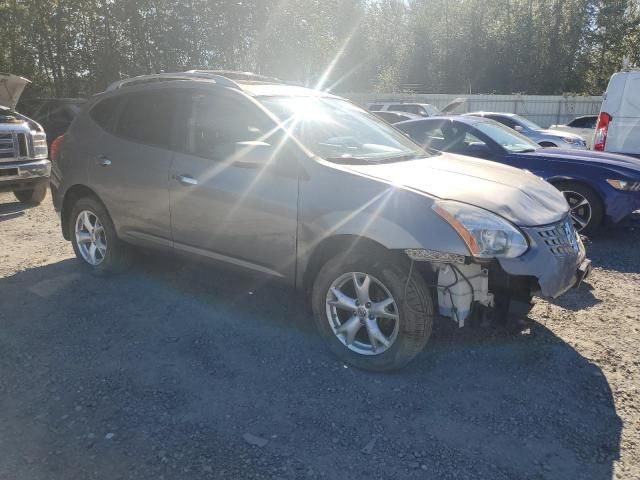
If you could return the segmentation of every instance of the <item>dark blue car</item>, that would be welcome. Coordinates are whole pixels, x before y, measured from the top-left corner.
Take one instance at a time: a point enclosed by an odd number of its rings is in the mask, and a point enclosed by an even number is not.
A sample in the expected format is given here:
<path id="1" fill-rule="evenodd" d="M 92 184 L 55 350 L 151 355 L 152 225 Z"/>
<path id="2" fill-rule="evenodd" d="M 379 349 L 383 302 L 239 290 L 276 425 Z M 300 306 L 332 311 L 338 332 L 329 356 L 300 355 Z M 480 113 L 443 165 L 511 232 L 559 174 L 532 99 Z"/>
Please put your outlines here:
<path id="1" fill-rule="evenodd" d="M 395 127 L 403 131 L 425 148 L 481 158 L 528 170 L 550 182 L 564 194 L 571 208 L 571 214 L 577 229 L 583 233 L 591 233 L 604 224 L 616 224 L 633 212 L 640 209 L 640 160 L 627 156 L 589 151 L 565 150 L 557 148 L 544 148 L 516 132 L 492 120 L 480 117 L 462 116 L 434 117 L 397 123 Z"/>

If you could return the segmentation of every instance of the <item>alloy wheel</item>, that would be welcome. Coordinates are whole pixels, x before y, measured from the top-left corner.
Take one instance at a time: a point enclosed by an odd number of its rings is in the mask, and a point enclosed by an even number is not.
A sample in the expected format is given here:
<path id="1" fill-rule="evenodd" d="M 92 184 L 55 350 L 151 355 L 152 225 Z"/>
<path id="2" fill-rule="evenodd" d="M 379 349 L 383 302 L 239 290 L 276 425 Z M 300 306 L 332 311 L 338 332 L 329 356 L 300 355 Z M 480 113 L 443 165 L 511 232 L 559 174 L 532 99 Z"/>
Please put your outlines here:
<path id="1" fill-rule="evenodd" d="M 376 278 L 371 275 L 360 272 L 349 272 L 338 277 L 329 287 L 326 298 L 326 311 L 327 319 L 334 333 L 340 342 L 354 352 L 363 355 L 378 355 L 388 350 L 394 343 L 397 338 L 399 329 L 399 311 L 395 300 L 386 286 Z"/>
<path id="2" fill-rule="evenodd" d="M 107 251 L 107 242 L 104 227 L 97 215 L 89 210 L 83 210 L 77 215 L 75 226 L 75 237 L 78 249 L 84 260 L 92 266 L 96 266 L 103 262 Z"/>
<path id="3" fill-rule="evenodd" d="M 562 191 L 563 194 L 570 208 L 570 215 L 577 231 L 580 231 L 587 227 L 592 217 L 592 207 L 588 200 L 582 195 L 574 191 Z"/>

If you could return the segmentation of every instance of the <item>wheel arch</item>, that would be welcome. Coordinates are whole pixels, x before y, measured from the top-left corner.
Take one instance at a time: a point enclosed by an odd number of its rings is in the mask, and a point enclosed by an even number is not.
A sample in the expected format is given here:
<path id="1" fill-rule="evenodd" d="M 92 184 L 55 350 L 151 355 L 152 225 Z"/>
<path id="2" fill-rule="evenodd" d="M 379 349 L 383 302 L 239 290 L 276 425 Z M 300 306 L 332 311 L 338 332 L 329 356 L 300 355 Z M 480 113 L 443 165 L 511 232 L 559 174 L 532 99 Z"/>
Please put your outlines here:
<path id="1" fill-rule="evenodd" d="M 61 206 L 60 217 L 61 215 L 61 227 L 63 236 L 67 241 L 71 240 L 69 233 L 69 228 L 70 215 L 74 205 L 79 199 L 87 197 L 95 197 L 103 206 L 108 211 L 104 203 L 100 198 L 95 191 L 83 184 L 77 184 L 68 188 L 65 193 Z"/>
<path id="2" fill-rule="evenodd" d="M 598 186 L 587 180 L 581 178 L 571 177 L 557 177 L 555 178 L 547 179 L 547 181 L 560 191 L 562 184 L 575 184 L 592 192 L 599 205 L 598 206 L 601 212 L 602 217 L 598 223 L 597 221 L 595 228 L 598 228 L 607 217 L 609 213 L 605 199 L 605 195 Z"/>
<path id="3" fill-rule="evenodd" d="M 338 234 L 326 238 L 319 242 L 311 251 L 302 267 L 301 281 L 297 282 L 297 287 L 302 289 L 304 293 L 309 293 L 315 277 L 326 261 L 338 254 L 355 248 L 377 250 L 381 252 L 394 252 L 382 244 L 368 237 L 351 234 Z"/>

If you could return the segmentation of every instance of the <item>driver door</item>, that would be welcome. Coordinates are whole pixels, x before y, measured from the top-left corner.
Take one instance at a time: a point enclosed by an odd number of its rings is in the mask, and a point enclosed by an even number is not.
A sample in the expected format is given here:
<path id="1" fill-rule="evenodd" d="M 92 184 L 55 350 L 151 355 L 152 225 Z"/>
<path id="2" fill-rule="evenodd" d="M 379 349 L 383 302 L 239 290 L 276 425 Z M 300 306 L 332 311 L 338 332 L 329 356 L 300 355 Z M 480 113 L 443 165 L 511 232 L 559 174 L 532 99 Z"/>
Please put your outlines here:
<path id="1" fill-rule="evenodd" d="M 172 163 L 170 179 L 171 228 L 175 249 L 201 255 L 272 276 L 293 279 L 295 269 L 296 249 L 298 178 L 297 162 L 290 156 L 288 147 L 276 148 L 274 131 L 276 124 L 253 103 L 236 93 L 190 91 L 188 97 L 189 109 L 181 152 L 176 154 Z M 238 146 L 238 142 L 272 142 L 273 154 L 258 159 Z"/>

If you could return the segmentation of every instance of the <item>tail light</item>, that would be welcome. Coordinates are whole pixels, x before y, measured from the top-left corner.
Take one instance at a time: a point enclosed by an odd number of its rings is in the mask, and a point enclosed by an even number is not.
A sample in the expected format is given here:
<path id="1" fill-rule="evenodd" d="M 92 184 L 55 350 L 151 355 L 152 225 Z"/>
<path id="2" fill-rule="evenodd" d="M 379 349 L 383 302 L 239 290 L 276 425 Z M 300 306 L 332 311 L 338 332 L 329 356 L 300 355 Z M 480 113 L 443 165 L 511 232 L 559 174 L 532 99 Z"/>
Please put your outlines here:
<path id="1" fill-rule="evenodd" d="M 61 146 L 64 138 L 64 135 L 59 135 L 52 143 L 50 149 L 50 156 L 52 161 L 56 161 Z"/>
<path id="2" fill-rule="evenodd" d="M 605 112 L 601 112 L 599 116 L 595 132 L 594 141 L 594 149 L 598 151 L 604 151 L 607 138 L 609 125 L 612 120 L 612 116 Z"/>

